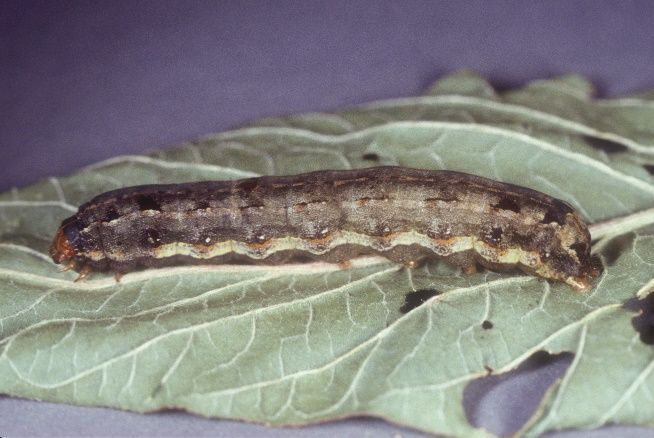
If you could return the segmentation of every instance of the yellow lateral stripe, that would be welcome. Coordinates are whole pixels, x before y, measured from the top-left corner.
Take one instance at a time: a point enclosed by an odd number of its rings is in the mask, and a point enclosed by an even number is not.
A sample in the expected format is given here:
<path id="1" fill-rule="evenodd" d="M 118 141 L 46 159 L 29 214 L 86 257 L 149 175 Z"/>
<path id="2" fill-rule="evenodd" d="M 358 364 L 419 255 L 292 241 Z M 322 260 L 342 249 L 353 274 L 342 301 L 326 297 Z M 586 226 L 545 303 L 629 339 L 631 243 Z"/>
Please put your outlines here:
<path id="1" fill-rule="evenodd" d="M 574 286 L 578 283 L 573 277 L 564 277 L 542 262 L 538 253 L 534 251 L 526 251 L 520 248 L 497 249 L 473 236 L 461 236 L 449 238 L 446 242 L 439 242 L 423 234 L 413 231 L 399 233 L 390 238 L 375 237 L 350 231 L 341 231 L 330 239 L 326 240 L 324 244 L 317 245 L 310 240 L 292 236 L 271 239 L 262 244 L 261 249 L 255 249 L 244 242 L 232 240 L 217 242 L 207 246 L 181 242 L 166 244 L 152 249 L 152 257 L 159 259 L 180 255 L 187 256 L 198 259 L 209 259 L 232 253 L 246 256 L 256 260 L 264 259 L 277 252 L 288 250 L 304 251 L 317 255 L 325 254 L 339 246 L 349 244 L 358 245 L 371 248 L 382 253 L 398 246 L 419 245 L 432 251 L 438 256 L 446 256 L 469 250 L 473 250 L 488 262 L 511 265 L 520 264 L 531 268 L 542 277 L 562 280 Z M 113 261 L 126 262 L 131 259 L 123 253 L 110 253 L 106 255 L 99 251 L 81 255 L 96 261 L 102 260 L 107 257 Z"/>

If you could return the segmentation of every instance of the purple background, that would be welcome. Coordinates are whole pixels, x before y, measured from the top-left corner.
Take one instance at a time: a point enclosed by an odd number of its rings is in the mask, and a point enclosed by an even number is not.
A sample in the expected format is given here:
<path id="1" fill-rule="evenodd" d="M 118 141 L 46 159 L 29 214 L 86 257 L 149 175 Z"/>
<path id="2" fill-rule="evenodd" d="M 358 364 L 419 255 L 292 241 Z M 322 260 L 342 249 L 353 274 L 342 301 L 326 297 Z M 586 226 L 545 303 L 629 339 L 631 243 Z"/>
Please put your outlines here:
<path id="1" fill-rule="evenodd" d="M 310 110 L 327 110 L 377 99 L 416 95 L 441 75 L 463 68 L 475 69 L 501 88 L 521 85 L 531 80 L 574 71 L 590 76 L 603 97 L 654 87 L 654 1 L 446 2 L 213 2 L 133 1 L 86 3 L 3 1 L 0 8 L 0 191 L 52 175 L 62 175 L 104 158 L 166 146 L 212 132 L 224 130 L 258 117 Z M 0 397 L 0 434 L 155 435 L 277 435 L 289 433 L 240 423 L 212 421 L 181 413 L 167 413 L 144 416 L 106 409 L 81 408 Z M 466 407 L 477 425 L 483 425 L 498 433 L 508 433 L 524 422 L 550 382 L 564 371 L 570 357 L 534 359 L 517 375 L 491 378 L 473 386 L 466 394 Z M 292 431 L 294 435 L 316 434 L 320 436 L 409 433 L 375 420 L 360 419 Z M 648 432 L 634 428 L 619 431 L 643 437 Z M 596 436 L 609 436 L 617 430 L 602 429 Z"/>

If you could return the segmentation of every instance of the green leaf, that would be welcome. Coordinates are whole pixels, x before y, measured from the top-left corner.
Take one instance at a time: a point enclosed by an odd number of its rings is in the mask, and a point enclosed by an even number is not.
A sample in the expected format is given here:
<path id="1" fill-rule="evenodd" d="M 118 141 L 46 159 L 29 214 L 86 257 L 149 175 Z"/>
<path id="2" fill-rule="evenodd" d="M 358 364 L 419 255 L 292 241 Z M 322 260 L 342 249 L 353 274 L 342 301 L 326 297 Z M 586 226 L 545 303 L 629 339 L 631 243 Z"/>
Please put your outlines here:
<path id="1" fill-rule="evenodd" d="M 620 147 L 647 155 L 654 155 L 654 126 L 650 123 L 654 116 L 654 103 L 650 100 L 639 98 L 604 100 L 592 100 L 593 86 L 584 78 L 577 75 L 567 75 L 554 80 L 532 82 L 523 88 L 507 92 L 499 96 L 483 78 L 469 72 L 462 72 L 440 80 L 430 88 L 428 96 L 405 98 L 375 102 L 334 114 L 314 113 L 278 118 L 268 118 L 252 124 L 258 126 L 282 126 L 299 128 L 327 134 L 342 134 L 392 122 L 408 120 L 443 121 L 504 127 L 535 136 L 554 136 L 567 147 L 602 146 L 602 141 L 616 148 Z"/>
<path id="2" fill-rule="evenodd" d="M 564 428 L 588 428 L 611 424 L 654 426 L 654 348 L 643 341 L 631 322 L 637 314 L 622 305 L 628 300 L 646 297 L 654 288 L 654 180 L 648 170 L 654 143 L 654 107 L 646 99 L 591 100 L 592 86 L 578 75 L 533 83 L 519 90 L 498 94 L 481 77 L 468 73 L 447 77 L 431 88 L 429 96 L 374 103 L 338 114 L 308 114 L 265 120 L 251 127 L 215 135 L 147 156 L 116 157 L 63 178 L 53 178 L 0 195 L 0 394 L 86 405 L 107 406 L 144 412 L 176 407 L 203 415 L 281 425 L 300 425 L 350 416 L 371 415 L 422 430 L 456 436 L 489 436 L 468 421 L 461 402 L 467 384 L 487 374 L 511 371 L 537 351 L 572 352 L 576 357 L 562 380 L 553 386 L 521 433 L 533 435 Z M 191 266 L 129 273 L 117 284 L 111 275 L 95 274 L 87 281 L 73 283 L 76 273 L 59 272 L 46 253 L 59 222 L 76 211 L 76 206 L 102 191 L 134 184 L 236 178 L 267 174 L 292 174 L 318 169 L 343 169 L 384 164 L 459 170 L 534 188 L 570 202 L 591 222 L 615 219 L 594 226 L 595 250 L 605 267 L 592 292 L 580 295 L 567 286 L 513 273 L 483 272 L 469 276 L 437 260 L 410 272 L 379 257 L 358 258 L 349 270 L 322 263 L 276 266 Z M 405 296 L 419 290 L 432 290 L 433 297 L 406 314 Z"/>

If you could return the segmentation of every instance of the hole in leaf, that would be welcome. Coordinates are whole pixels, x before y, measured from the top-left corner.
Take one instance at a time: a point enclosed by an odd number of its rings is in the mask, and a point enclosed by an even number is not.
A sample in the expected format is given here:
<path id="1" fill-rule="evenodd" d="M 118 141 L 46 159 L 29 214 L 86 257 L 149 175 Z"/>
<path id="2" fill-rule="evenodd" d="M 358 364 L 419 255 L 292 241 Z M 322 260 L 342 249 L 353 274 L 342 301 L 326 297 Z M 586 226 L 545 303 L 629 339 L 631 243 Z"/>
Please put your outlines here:
<path id="1" fill-rule="evenodd" d="M 644 343 L 650 345 L 654 345 L 654 291 L 652 291 L 644 299 L 640 300 L 636 298 L 633 298 L 625 302 L 625 307 L 638 312 L 637 315 L 632 318 L 632 324 L 634 328 L 640 335 L 640 340 Z"/>
<path id="2" fill-rule="evenodd" d="M 494 208 L 511 211 L 518 213 L 520 212 L 520 207 L 518 203 L 513 199 L 506 197 L 502 197 L 498 203 L 492 206 L 494 207 Z"/>
<path id="3" fill-rule="evenodd" d="M 572 361 L 574 355 L 570 353 L 565 353 L 553 355 L 543 351 L 539 351 L 531 356 L 516 369 L 499 375 L 488 375 L 477 379 L 469 383 L 465 389 L 463 402 L 467 418 L 475 427 L 482 427 L 493 433 L 501 436 L 510 435 L 518 431 L 530 418 L 547 390 L 558 378 L 562 377 Z M 489 366 L 485 366 L 487 371 L 492 370 Z"/>
<path id="4" fill-rule="evenodd" d="M 405 295 L 405 301 L 403 305 L 399 310 L 403 313 L 407 313 L 412 310 L 424 303 L 427 300 L 432 297 L 442 293 L 434 289 L 421 289 L 419 290 L 410 292 Z"/>
<path id="5" fill-rule="evenodd" d="M 375 153 L 366 153 L 362 155 L 362 159 L 364 160 L 371 161 L 379 161 L 380 159 L 379 155 Z"/>
<path id="6" fill-rule="evenodd" d="M 591 136 L 582 136 L 583 141 L 595 148 L 605 152 L 605 153 L 610 154 L 628 151 L 628 148 L 622 144 L 614 141 L 604 139 Z"/>
<path id="7" fill-rule="evenodd" d="M 649 174 L 654 175 L 654 164 L 647 164 L 643 165 L 644 168 Z"/>

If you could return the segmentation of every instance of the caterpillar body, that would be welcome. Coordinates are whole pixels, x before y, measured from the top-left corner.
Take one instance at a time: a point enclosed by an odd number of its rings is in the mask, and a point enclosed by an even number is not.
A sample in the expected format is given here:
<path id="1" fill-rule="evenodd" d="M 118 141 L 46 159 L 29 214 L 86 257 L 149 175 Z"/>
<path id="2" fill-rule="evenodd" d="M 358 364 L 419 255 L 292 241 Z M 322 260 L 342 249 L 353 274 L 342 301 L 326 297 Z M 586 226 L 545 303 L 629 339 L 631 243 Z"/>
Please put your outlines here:
<path id="1" fill-rule="evenodd" d="M 471 271 L 477 263 L 494 270 L 518 268 L 530 274 L 567 283 L 576 289 L 585 290 L 594 274 L 590 259 L 590 234 L 581 216 L 566 203 L 534 190 L 459 172 L 426 170 L 387 166 L 345 171 L 320 171 L 291 176 L 268 176 L 236 180 L 128 187 L 101 194 L 79 207 L 78 213 L 62 222 L 50 250 L 53 260 L 85 274 L 91 271 L 111 271 L 123 273 L 138 269 L 184 263 L 281 263 L 299 257 L 344 263 L 359 255 L 378 254 L 409 267 L 428 257 L 442 257 Z"/>

